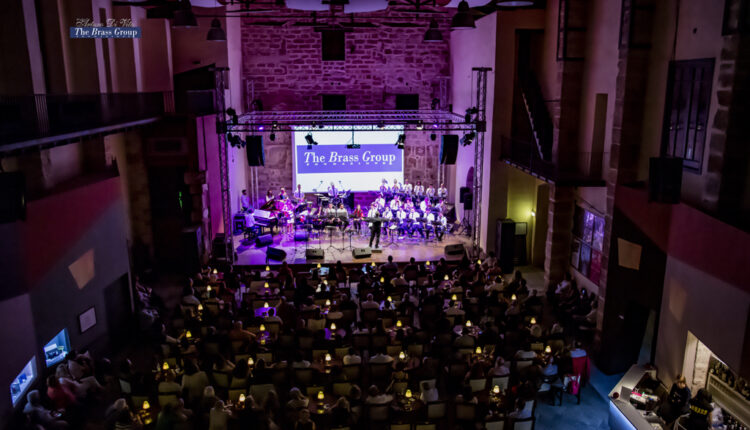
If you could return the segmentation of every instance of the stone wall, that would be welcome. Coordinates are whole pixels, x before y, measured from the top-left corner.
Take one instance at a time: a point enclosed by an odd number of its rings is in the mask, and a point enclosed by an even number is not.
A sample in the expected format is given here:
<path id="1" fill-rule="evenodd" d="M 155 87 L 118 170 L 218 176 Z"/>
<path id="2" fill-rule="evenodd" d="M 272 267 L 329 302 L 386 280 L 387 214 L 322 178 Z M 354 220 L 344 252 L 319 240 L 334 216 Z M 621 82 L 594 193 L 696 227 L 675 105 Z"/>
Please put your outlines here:
<path id="1" fill-rule="evenodd" d="M 292 26 L 292 22 L 307 21 L 311 19 L 289 17 L 289 23 L 279 27 L 254 25 L 257 21 L 267 19 L 262 17 L 243 18 L 242 27 L 242 78 L 245 90 L 245 106 L 237 110 L 245 110 L 253 98 L 262 100 L 264 110 L 288 110 L 316 111 L 322 109 L 322 94 L 346 95 L 346 107 L 350 110 L 369 110 L 396 109 L 396 94 L 419 94 L 419 109 L 430 109 L 433 98 L 440 98 L 440 86 L 450 75 L 449 51 L 450 13 L 437 17 L 445 40 L 441 43 L 423 43 L 423 36 L 429 22 L 425 17 L 388 11 L 356 15 L 356 21 L 371 20 L 379 26 L 375 28 L 357 28 L 346 34 L 346 53 L 344 61 L 322 61 L 321 34 L 309 26 Z M 259 188 L 263 193 L 270 188 L 276 191 L 281 186 L 292 188 L 292 159 L 290 134 L 278 132 L 274 142 L 264 135 L 265 166 L 258 170 Z M 429 183 L 437 180 L 440 138 L 431 141 L 429 132 L 411 131 L 407 133 L 405 153 L 405 178 L 412 182 L 418 180 Z M 379 25 L 384 21 L 413 22 L 415 27 L 397 28 Z M 286 15 L 300 16 L 299 12 L 283 11 L 275 20 L 284 20 Z M 441 100 L 441 106 L 447 107 L 450 100 Z M 254 96 L 249 95 L 249 88 L 253 88 Z"/>

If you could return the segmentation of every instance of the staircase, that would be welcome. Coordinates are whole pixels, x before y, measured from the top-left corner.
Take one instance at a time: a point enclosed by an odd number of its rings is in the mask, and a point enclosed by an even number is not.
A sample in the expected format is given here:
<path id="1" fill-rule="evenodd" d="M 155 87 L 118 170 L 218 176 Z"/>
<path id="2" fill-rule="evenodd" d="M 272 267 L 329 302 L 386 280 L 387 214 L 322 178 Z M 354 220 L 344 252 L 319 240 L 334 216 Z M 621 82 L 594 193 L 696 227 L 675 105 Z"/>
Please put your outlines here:
<path id="1" fill-rule="evenodd" d="M 530 73 L 525 73 L 520 80 L 521 93 L 526 112 L 530 123 L 534 139 L 540 158 L 546 161 L 551 161 L 552 156 L 553 136 L 553 124 L 542 94 L 540 87 L 535 77 Z"/>

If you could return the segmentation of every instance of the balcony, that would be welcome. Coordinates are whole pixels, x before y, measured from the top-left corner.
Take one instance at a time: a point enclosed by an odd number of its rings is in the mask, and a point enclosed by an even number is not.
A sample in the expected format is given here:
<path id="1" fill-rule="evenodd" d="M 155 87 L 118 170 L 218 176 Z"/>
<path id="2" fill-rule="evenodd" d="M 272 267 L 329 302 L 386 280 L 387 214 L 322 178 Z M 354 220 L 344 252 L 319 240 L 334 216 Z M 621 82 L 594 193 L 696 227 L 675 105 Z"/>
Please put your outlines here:
<path id="1" fill-rule="evenodd" d="M 571 154 L 566 154 L 566 160 L 564 164 L 542 159 L 536 143 L 521 140 L 502 137 L 501 142 L 501 161 L 502 161 L 544 181 L 561 186 L 574 186 L 597 187 L 605 186 L 606 182 L 602 178 L 601 171 L 602 153 L 594 154 L 587 152 L 582 152 Z"/>
<path id="2" fill-rule="evenodd" d="M 172 92 L 146 92 L 141 93 L 72 94 L 58 95 L 45 94 L 10 96 L 0 96 L 0 151 L 4 152 L 16 150 L 35 145 L 79 139 L 87 135 L 106 133 L 155 121 L 166 113 L 175 111 Z"/>

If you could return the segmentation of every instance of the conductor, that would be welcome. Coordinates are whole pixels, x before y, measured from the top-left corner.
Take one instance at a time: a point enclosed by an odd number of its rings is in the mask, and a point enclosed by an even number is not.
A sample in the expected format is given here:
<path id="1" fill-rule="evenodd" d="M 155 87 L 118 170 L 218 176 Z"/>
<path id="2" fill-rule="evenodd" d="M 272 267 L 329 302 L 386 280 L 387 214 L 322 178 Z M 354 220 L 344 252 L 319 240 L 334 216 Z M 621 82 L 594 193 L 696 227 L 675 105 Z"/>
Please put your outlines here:
<path id="1" fill-rule="evenodd" d="M 382 221 L 379 215 L 378 211 L 377 206 L 373 203 L 366 217 L 373 219 L 370 223 L 371 232 L 369 245 L 372 249 L 373 239 L 376 239 L 376 243 L 375 248 L 379 248 L 379 243 L 382 225 Z"/>

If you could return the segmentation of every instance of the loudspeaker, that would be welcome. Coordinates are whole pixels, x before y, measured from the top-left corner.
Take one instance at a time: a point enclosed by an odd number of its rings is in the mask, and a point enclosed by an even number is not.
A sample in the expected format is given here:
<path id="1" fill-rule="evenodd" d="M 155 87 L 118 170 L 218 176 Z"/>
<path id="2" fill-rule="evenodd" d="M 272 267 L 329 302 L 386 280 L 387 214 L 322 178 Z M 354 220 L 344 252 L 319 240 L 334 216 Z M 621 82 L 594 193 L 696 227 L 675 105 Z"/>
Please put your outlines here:
<path id="1" fill-rule="evenodd" d="M 11 172 L 9 173 L 0 173 L 0 223 L 6 223 L 13 222 L 17 220 L 25 220 L 26 212 L 25 189 L 25 178 L 23 172 Z"/>
<path id="2" fill-rule="evenodd" d="M 297 241 L 308 241 L 308 232 L 304 230 L 296 230 L 294 236 L 294 240 Z"/>
<path id="3" fill-rule="evenodd" d="M 247 136 L 246 150 L 248 163 L 249 166 L 264 166 L 264 151 L 263 147 L 262 136 L 256 136 Z"/>
<path id="4" fill-rule="evenodd" d="M 199 272 L 201 268 L 202 241 L 201 226 L 195 226 L 184 228 L 181 233 L 181 242 L 182 260 L 184 273 L 193 274 Z"/>
<path id="5" fill-rule="evenodd" d="M 310 248 L 306 250 L 306 259 L 323 259 L 324 257 L 324 250 L 319 248 Z"/>
<path id="6" fill-rule="evenodd" d="M 459 201 L 460 203 L 464 203 L 465 195 L 471 193 L 471 189 L 468 187 L 460 187 L 459 194 Z"/>
<path id="7" fill-rule="evenodd" d="M 224 233 L 218 233 L 212 242 L 212 254 L 213 258 L 218 259 L 223 259 L 227 258 L 226 253 L 225 237 Z"/>
<path id="8" fill-rule="evenodd" d="M 496 229 L 496 253 L 500 267 L 503 273 L 512 273 L 514 266 L 514 255 L 516 240 L 516 223 L 511 219 L 505 219 L 501 220 L 497 220 Z"/>
<path id="9" fill-rule="evenodd" d="M 454 244 L 450 245 L 446 245 L 444 250 L 446 255 L 460 255 L 464 254 L 465 250 L 463 244 Z"/>
<path id="10" fill-rule="evenodd" d="M 267 249 L 267 253 L 266 254 L 268 259 L 276 261 L 282 261 L 286 258 L 287 254 L 284 250 L 278 248 L 270 247 L 270 245 Z"/>
<path id="11" fill-rule="evenodd" d="M 653 201 L 665 203 L 676 204 L 680 202 L 682 181 L 683 161 L 681 158 L 676 158 L 661 157 L 657 158 L 650 158 L 649 165 L 649 201 Z"/>
<path id="12" fill-rule="evenodd" d="M 267 246 L 273 244 L 273 238 L 271 234 L 264 234 L 266 235 L 261 235 L 256 238 L 256 247 L 262 247 Z"/>
<path id="13" fill-rule="evenodd" d="M 440 156 L 440 164 L 444 164 L 451 165 L 455 164 L 457 156 L 459 136 L 457 135 L 442 135 L 441 143 Z"/>
<path id="14" fill-rule="evenodd" d="M 372 251 L 370 247 L 367 247 L 363 248 L 357 248 L 353 249 L 352 253 L 354 258 L 357 259 L 370 257 L 372 253 Z"/>
<path id="15" fill-rule="evenodd" d="M 472 189 L 468 187 L 461 187 L 459 195 L 459 201 L 464 204 L 464 210 L 473 210 L 473 196 Z"/>

